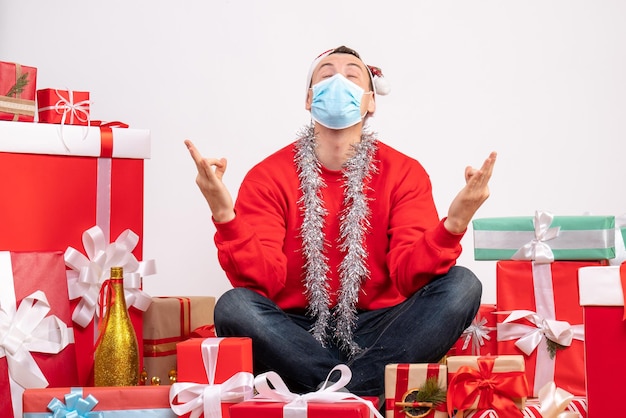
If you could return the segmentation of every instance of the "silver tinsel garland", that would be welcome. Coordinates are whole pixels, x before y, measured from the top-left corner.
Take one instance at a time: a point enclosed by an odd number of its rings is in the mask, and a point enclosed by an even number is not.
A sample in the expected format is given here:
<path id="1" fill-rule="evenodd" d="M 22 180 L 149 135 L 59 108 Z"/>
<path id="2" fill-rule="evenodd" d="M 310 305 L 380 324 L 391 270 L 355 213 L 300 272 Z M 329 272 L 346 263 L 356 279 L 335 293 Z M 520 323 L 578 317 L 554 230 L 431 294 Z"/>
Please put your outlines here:
<path id="1" fill-rule="evenodd" d="M 340 216 L 340 236 L 337 245 L 345 255 L 339 267 L 340 287 L 334 316 L 335 320 L 333 336 L 343 351 L 354 357 L 361 349 L 353 340 L 353 333 L 357 318 L 356 306 L 362 282 L 368 278 L 370 274 L 367 263 L 367 251 L 365 245 L 365 236 L 370 227 L 368 199 L 366 195 L 366 185 L 372 173 L 376 172 L 374 157 L 376 150 L 376 141 L 373 133 L 364 130 L 360 143 L 353 145 L 353 154 L 343 166 L 344 183 L 344 208 Z M 321 176 L 321 165 L 315 153 L 316 143 L 313 124 L 304 129 L 296 143 L 295 163 L 297 167 L 301 188 L 303 195 L 298 203 L 303 214 L 303 221 L 301 232 L 305 262 L 305 276 L 304 280 L 309 313 L 317 319 L 311 332 L 322 345 L 326 345 L 329 329 L 332 328 L 328 279 L 329 266 L 325 251 L 326 241 L 323 231 L 325 219 L 328 214 L 321 197 L 321 189 L 326 186 Z"/>

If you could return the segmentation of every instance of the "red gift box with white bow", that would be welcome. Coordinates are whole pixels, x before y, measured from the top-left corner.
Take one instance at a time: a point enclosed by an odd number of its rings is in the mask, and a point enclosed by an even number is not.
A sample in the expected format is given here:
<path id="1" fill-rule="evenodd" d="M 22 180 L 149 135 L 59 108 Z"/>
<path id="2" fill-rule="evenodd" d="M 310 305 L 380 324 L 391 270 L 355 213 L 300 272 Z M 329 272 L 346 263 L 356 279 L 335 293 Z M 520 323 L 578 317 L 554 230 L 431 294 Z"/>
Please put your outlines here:
<path id="1" fill-rule="evenodd" d="M 63 386 L 76 385 L 78 381 L 75 346 L 73 342 L 72 324 L 63 257 L 60 252 L 14 252 L 0 251 L 0 408 L 4 416 L 21 417 L 23 391 L 30 388 L 44 388 L 50 386 Z"/>
<path id="2" fill-rule="evenodd" d="M 8 197 L 0 202 L 0 248 L 15 251 L 65 251 L 70 247 L 92 259 L 122 236 L 125 243 L 129 238 L 133 246 L 129 250 L 136 260 L 142 260 L 144 160 L 150 157 L 150 130 L 110 126 L 89 127 L 68 125 L 63 127 L 53 124 L 25 123 L 0 121 L 0 195 Z M 75 333 L 78 356 L 79 382 L 80 386 L 88 386 L 93 362 L 94 326 L 75 323 Z M 85 285 L 73 292 L 72 310 L 74 322 L 79 315 L 76 310 L 88 293 Z M 135 306 L 130 309 L 138 339 L 142 341 L 141 310 Z M 101 238 L 87 238 L 88 245 L 96 244 L 98 248 L 84 249 L 85 233 L 96 225 L 101 231 Z M 109 266 L 100 257 L 97 267 L 103 270 L 100 276 L 109 274 L 106 270 Z M 89 306 L 89 314 L 97 312 L 94 307 Z M 140 279 L 133 275 L 136 288 Z M 92 283 L 85 283 L 92 292 Z M 128 268 L 125 273 L 133 273 Z"/>

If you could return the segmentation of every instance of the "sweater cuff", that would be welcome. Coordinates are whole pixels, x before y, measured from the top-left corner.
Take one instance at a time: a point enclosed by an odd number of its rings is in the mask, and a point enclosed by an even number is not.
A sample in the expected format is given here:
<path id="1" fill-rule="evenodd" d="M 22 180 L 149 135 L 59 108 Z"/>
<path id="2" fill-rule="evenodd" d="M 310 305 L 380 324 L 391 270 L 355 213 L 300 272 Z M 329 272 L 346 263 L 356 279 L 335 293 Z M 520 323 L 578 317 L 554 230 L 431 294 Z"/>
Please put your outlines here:
<path id="1" fill-rule="evenodd" d="M 216 229 L 217 234 L 216 238 L 220 241 L 224 242 L 227 241 L 232 241 L 237 239 L 242 236 L 240 231 L 242 228 L 241 223 L 238 216 L 234 216 L 236 217 L 231 220 L 226 222 L 216 222 L 214 218 L 212 218 L 213 223 Z"/>
<path id="2" fill-rule="evenodd" d="M 433 236 L 433 241 L 437 247 L 442 248 L 454 248 L 460 245 L 460 243 L 465 234 L 467 229 L 461 233 L 457 234 L 452 233 L 445 228 L 444 223 L 447 218 L 443 218 L 439 223 L 435 229 Z"/>

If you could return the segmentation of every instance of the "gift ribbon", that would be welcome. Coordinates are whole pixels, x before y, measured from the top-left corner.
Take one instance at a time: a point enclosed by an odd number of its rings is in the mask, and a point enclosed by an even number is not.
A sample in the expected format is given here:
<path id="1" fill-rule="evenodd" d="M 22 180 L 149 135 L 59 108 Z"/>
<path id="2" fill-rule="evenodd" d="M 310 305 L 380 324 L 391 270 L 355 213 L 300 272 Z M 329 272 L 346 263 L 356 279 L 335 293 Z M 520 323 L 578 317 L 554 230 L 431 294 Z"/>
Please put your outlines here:
<path id="1" fill-rule="evenodd" d="M 470 326 L 464 330 L 461 338 L 465 339 L 461 350 L 466 350 L 471 342 L 472 344 L 472 355 L 480 355 L 480 348 L 485 345 L 485 340 L 489 341 L 491 338 L 489 333 L 497 329 L 494 327 L 485 326 L 488 320 L 484 317 L 480 318 L 477 316 L 472 322 Z"/>
<path id="2" fill-rule="evenodd" d="M 545 242 L 556 238 L 559 235 L 560 227 L 556 227 L 550 228 L 554 217 L 551 213 L 544 211 L 536 211 L 535 216 L 533 220 L 535 237 L 515 252 L 511 259 L 516 260 L 533 260 L 538 263 L 550 263 L 554 261 L 554 256 L 551 247 Z"/>
<path id="3" fill-rule="evenodd" d="M 191 418 L 199 418 L 203 413 L 205 418 L 222 418 L 221 407 L 221 402 L 240 402 L 252 398 L 254 391 L 254 376 L 248 372 L 238 372 L 221 384 L 215 384 L 215 373 L 217 365 L 219 350 L 219 345 L 223 338 L 210 338 L 204 340 L 201 345 L 201 352 L 209 384 L 188 383 L 190 382 L 174 383 L 170 389 L 169 396 L 170 405 L 173 412 L 180 416 L 189 413 Z"/>
<path id="4" fill-rule="evenodd" d="M 624 240 L 625 235 L 622 234 L 622 228 L 626 228 L 626 213 L 615 217 L 615 258 L 609 260 L 609 265 L 620 265 L 626 261 L 626 244 Z"/>
<path id="5" fill-rule="evenodd" d="M 17 308 L 10 252 L 0 252 L 0 358 L 6 357 L 9 374 L 9 383 L 14 412 L 15 416 L 21 416 L 22 405 L 21 400 L 24 389 L 29 388 L 46 388 L 49 383 L 30 352 L 37 352 L 51 354 L 57 354 L 69 344 L 74 342 L 73 330 L 55 315 L 48 315 L 51 309 L 44 292 L 37 290 L 23 299 Z"/>
<path id="6" fill-rule="evenodd" d="M 350 369 L 345 365 L 341 364 L 334 367 L 328 375 L 323 385 L 318 391 L 299 395 L 291 392 L 282 379 L 276 372 L 271 371 L 258 375 L 254 380 L 254 384 L 257 391 L 258 395 L 253 398 L 254 401 L 275 402 L 282 402 L 286 403 L 283 408 L 283 418 L 306 418 L 307 414 L 308 402 L 330 403 L 343 402 L 359 402 L 367 405 L 373 415 L 379 418 L 384 418 L 374 406 L 372 402 L 347 392 L 341 391 L 351 379 L 352 375 Z M 327 387 L 330 378 L 334 371 L 339 371 L 341 375 L 338 381 Z"/>
<path id="7" fill-rule="evenodd" d="M 626 262 L 625 262 L 620 265 L 620 279 L 623 296 L 624 301 L 626 301 Z M 623 320 L 626 321 L 626 302 L 625 305 Z"/>
<path id="8" fill-rule="evenodd" d="M 550 381 L 554 381 L 555 371 L 555 358 L 550 358 L 546 338 L 566 347 L 571 345 L 573 338 L 584 342 L 584 328 L 582 324 L 571 325 L 565 321 L 557 321 L 554 299 L 551 264 L 540 264 L 533 261 L 532 265 L 533 283 L 536 311 L 522 310 L 512 311 L 502 324 L 497 324 L 497 341 L 506 341 L 514 339 L 518 339 L 515 344 L 519 348 L 528 356 L 538 347 L 536 360 L 535 375 L 533 387 L 533 395 L 537 396 L 538 390 Z M 513 322 L 522 318 L 526 319 L 535 326 L 529 326 L 522 324 L 514 324 Z"/>
<path id="9" fill-rule="evenodd" d="M 566 409 L 574 397 L 572 394 L 560 388 L 557 388 L 554 382 L 549 382 L 539 390 L 538 396 L 540 404 L 540 410 L 543 418 L 574 418 L 579 417 L 579 414 L 571 411 L 566 411 Z"/>
<path id="10" fill-rule="evenodd" d="M 141 278 L 156 273 L 154 260 L 138 262 L 132 253 L 140 238 L 135 233 L 128 229 L 121 233 L 115 242 L 107 245 L 102 228 L 94 226 L 83 233 L 82 241 L 87 257 L 72 247 L 68 247 L 64 254 L 65 264 L 72 269 L 67 271 L 68 285 L 68 294 L 70 300 L 81 298 L 72 315 L 73 321 L 84 328 L 96 317 L 98 298 L 103 281 L 109 278 L 111 267 L 124 267 L 124 290 L 127 307 L 133 306 L 142 311 L 146 311 L 153 299 L 141 289 Z"/>
<path id="11" fill-rule="evenodd" d="M 453 411 L 457 409 L 457 415 L 470 408 L 477 402 L 477 409 L 493 409 L 502 417 L 511 417 L 522 416 L 522 413 L 512 399 L 525 397 L 528 391 L 526 379 L 523 371 L 493 372 L 496 356 L 486 356 L 477 358 L 478 369 L 470 366 L 461 366 L 450 380 L 448 386 L 447 402 L 449 415 L 453 417 Z"/>
<path id="12" fill-rule="evenodd" d="M 47 406 L 49 410 L 53 412 L 52 418 L 102 418 L 103 416 L 101 412 L 92 412 L 92 409 L 97 405 L 98 401 L 94 396 L 90 394 L 85 398 L 83 398 L 83 390 L 80 388 L 71 388 L 71 392 L 63 396 L 66 403 L 54 397 Z"/>

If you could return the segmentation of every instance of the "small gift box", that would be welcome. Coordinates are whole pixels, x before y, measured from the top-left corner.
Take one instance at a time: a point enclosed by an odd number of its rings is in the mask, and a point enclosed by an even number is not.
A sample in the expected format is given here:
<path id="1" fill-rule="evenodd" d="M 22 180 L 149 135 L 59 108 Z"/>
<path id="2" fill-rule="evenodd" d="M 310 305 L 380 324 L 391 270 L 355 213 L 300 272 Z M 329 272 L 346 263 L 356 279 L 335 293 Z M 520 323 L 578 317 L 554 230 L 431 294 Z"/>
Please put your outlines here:
<path id="1" fill-rule="evenodd" d="M 58 252 L 11 252 L 1 251 L 0 256 L 0 409 L 4 416 L 21 417 L 22 397 L 24 389 L 76 384 L 78 380 L 76 362 L 76 355 L 71 324 L 71 316 L 62 254 Z"/>
<path id="2" fill-rule="evenodd" d="M 35 98 L 37 75 L 37 69 L 17 63 L 0 61 L 0 120 L 23 121 L 30 122 L 34 121 L 35 109 Z"/>
<path id="3" fill-rule="evenodd" d="M 86 126 L 90 124 L 90 93 L 83 91 L 48 89 L 37 90 L 37 97 L 38 119 L 39 123 L 47 123 L 67 125 L 81 125 Z"/>
<path id="4" fill-rule="evenodd" d="M 176 344 L 177 358 L 177 382 L 209 383 L 208 377 L 212 374 L 207 375 L 205 365 L 209 363 L 208 358 L 215 358 L 214 383 L 222 383 L 238 372 L 253 372 L 252 359 L 252 340 L 248 337 L 227 337 L 223 338 L 216 337 L 212 338 L 192 338 Z"/>
<path id="5" fill-rule="evenodd" d="M 447 400 L 448 412 L 451 416 L 456 410 L 456 416 L 462 417 L 465 411 L 472 410 L 484 410 L 493 409 L 503 417 L 521 417 L 528 391 L 526 377 L 523 370 L 525 366 L 523 357 L 519 355 L 499 355 L 497 356 L 452 356 L 447 358 L 448 378 L 448 391 Z"/>
<path id="6" fill-rule="evenodd" d="M 473 221 L 474 253 L 475 260 L 532 260 L 540 262 L 550 262 L 556 260 L 593 260 L 610 259 L 615 257 L 615 216 L 554 216 L 548 212 L 537 211 L 534 217 L 527 216 L 477 219 Z"/>
<path id="7" fill-rule="evenodd" d="M 497 354 L 497 349 L 496 328 L 497 318 L 494 312 L 496 312 L 496 305 L 492 304 L 482 304 L 476 316 L 473 320 L 470 326 L 466 329 L 447 355 L 493 355 Z"/>
<path id="8" fill-rule="evenodd" d="M 409 417 L 448 418 L 445 399 L 447 387 L 447 367 L 442 364 L 388 364 L 385 368 L 385 406 L 386 418 L 404 418 Z"/>
<path id="9" fill-rule="evenodd" d="M 172 384 L 169 395 L 170 404 L 172 409 L 177 415 L 184 416 L 198 417 L 202 414 L 207 418 L 220 416 L 224 418 L 229 418 L 229 408 L 234 404 L 252 398 L 254 391 L 254 377 L 251 371 L 252 366 L 251 339 L 234 337 L 226 338 L 196 338 L 177 344 L 178 355 L 186 357 L 179 357 L 181 374 L 178 382 Z M 202 374 L 194 379 L 191 375 L 187 365 L 195 365 L 202 370 Z M 196 353 L 197 343 L 199 344 L 200 353 Z M 186 356 L 190 356 L 190 362 Z M 201 359 L 200 365 L 197 359 Z"/>
<path id="10" fill-rule="evenodd" d="M 258 395 L 251 399 L 237 404 L 230 407 L 230 418 L 246 418 L 250 417 L 267 418 L 281 418 L 285 417 L 300 418 L 369 418 L 373 416 L 383 418 L 372 401 L 368 399 L 362 398 L 342 390 L 351 379 L 351 371 L 346 365 L 337 365 L 329 374 L 338 371 L 342 374 L 336 383 L 328 386 L 328 379 L 318 391 L 300 395 L 290 392 L 286 385 L 277 373 L 269 372 L 258 375 L 253 381 Z"/>
<path id="11" fill-rule="evenodd" d="M 169 386 L 126 386 L 124 387 L 64 387 L 41 389 L 30 389 L 25 391 L 23 400 L 24 410 L 23 418 L 71 417 L 126 418 L 141 418 L 145 417 L 166 418 L 177 418 L 176 414 L 170 409 L 168 396 Z"/>
<path id="12" fill-rule="evenodd" d="M 541 264 L 529 261 L 497 261 L 496 266 L 496 297 L 498 311 L 508 313 L 500 316 L 497 326 L 498 354 L 514 354 L 523 355 L 526 363 L 526 372 L 530 391 L 528 395 L 534 397 L 538 396 L 538 390 L 550 381 L 554 381 L 558 386 L 577 396 L 585 396 L 584 349 L 585 332 L 584 334 L 582 310 L 578 300 L 578 285 L 577 280 L 579 268 L 600 265 L 601 261 L 558 261 L 547 264 Z"/>
<path id="13" fill-rule="evenodd" d="M 143 316 L 143 338 L 144 369 L 147 374 L 148 383 L 157 384 L 170 384 L 176 380 L 176 344 L 190 338 L 192 331 L 204 326 L 213 324 L 213 311 L 215 303 L 215 298 L 210 296 L 173 297 L 153 297 L 151 305 L 145 312 Z"/>
<path id="14" fill-rule="evenodd" d="M 619 401 L 623 395 L 624 384 L 622 379 L 626 374 L 626 362 L 622 361 L 626 349 L 626 317 L 624 308 L 626 296 L 626 262 L 618 266 L 588 267 L 581 268 L 578 272 L 580 287 L 580 303 L 583 307 L 584 315 L 585 339 L 585 367 L 587 382 L 587 394 L 589 417 L 600 417 L 619 416 L 623 414 L 623 408 Z"/>

